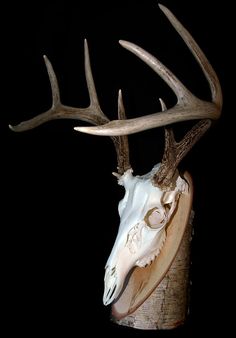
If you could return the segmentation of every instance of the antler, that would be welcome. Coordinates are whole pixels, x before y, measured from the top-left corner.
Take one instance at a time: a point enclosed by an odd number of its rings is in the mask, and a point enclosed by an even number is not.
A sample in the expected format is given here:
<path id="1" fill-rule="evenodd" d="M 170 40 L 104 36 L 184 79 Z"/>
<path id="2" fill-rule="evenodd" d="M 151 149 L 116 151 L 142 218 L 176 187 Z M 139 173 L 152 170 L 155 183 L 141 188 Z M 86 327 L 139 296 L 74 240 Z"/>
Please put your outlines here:
<path id="1" fill-rule="evenodd" d="M 185 136 L 181 142 L 177 143 L 174 139 L 173 132 L 166 130 L 165 135 L 165 151 L 160 168 L 154 177 L 154 184 L 163 188 L 169 188 L 173 182 L 178 164 L 191 148 L 210 126 L 212 120 L 218 119 L 221 113 L 222 103 L 222 94 L 220 84 L 216 74 L 203 52 L 187 30 L 182 25 L 172 13 L 164 5 L 159 5 L 160 9 L 162 10 L 176 30 L 185 42 L 202 69 L 207 80 L 210 86 L 212 97 L 212 102 L 208 102 L 201 100 L 192 94 L 170 70 L 157 59 L 146 51 L 134 44 L 126 41 L 120 41 L 121 45 L 133 53 L 142 60 L 158 74 L 170 87 L 176 95 L 177 99 L 177 103 L 174 107 L 167 110 L 165 108 L 160 112 L 136 118 L 124 120 L 114 120 L 98 127 L 77 127 L 76 130 L 90 134 L 111 136 L 126 135 L 157 127 L 164 126 L 174 123 L 188 120 L 203 119 L 196 124 Z"/>
<path id="2" fill-rule="evenodd" d="M 48 59 L 44 57 L 50 80 L 53 100 L 51 109 L 27 121 L 25 121 L 16 126 L 10 126 L 11 129 L 18 132 L 34 128 L 49 120 L 58 119 L 78 119 L 91 123 L 97 127 L 75 127 L 74 130 L 97 135 L 111 136 L 117 152 L 118 168 L 118 176 L 122 174 L 130 168 L 128 140 L 126 135 L 157 127 L 164 126 L 181 121 L 201 119 L 184 137 L 179 143 L 175 141 L 173 132 L 170 130 L 165 130 L 165 149 L 161 165 L 158 171 L 154 176 L 154 184 L 162 188 L 169 188 L 175 181 L 176 170 L 179 163 L 191 148 L 210 126 L 212 120 L 218 119 L 221 113 L 222 103 L 222 94 L 220 84 L 216 74 L 206 57 L 198 45 L 189 33 L 169 10 L 164 5 L 159 5 L 160 9 L 162 10 L 176 30 L 185 42 L 202 69 L 210 86 L 212 97 L 212 101 L 208 102 L 201 100 L 192 94 L 170 70 L 157 59 L 146 51 L 134 44 L 126 41 L 120 41 L 121 45 L 133 53 L 142 60 L 156 72 L 170 87 L 176 95 L 177 99 L 177 104 L 173 107 L 167 110 L 162 100 L 162 112 L 160 112 L 132 119 L 126 119 L 125 112 L 123 104 L 121 91 L 119 91 L 118 100 L 118 114 L 119 120 L 110 121 L 102 111 L 99 104 L 90 65 L 89 54 L 87 44 L 85 39 L 85 71 L 90 100 L 90 105 L 86 108 L 77 108 L 66 106 L 61 104 L 59 90 L 56 76 Z"/>
<path id="3" fill-rule="evenodd" d="M 92 73 L 91 69 L 89 53 L 87 42 L 85 39 L 84 43 L 85 57 L 85 72 L 90 101 L 90 105 L 86 108 L 76 108 L 63 105 L 60 100 L 60 95 L 58 83 L 54 70 L 50 62 L 45 55 L 44 58 L 50 81 L 52 94 L 52 107 L 47 111 L 29 120 L 22 122 L 15 126 L 9 125 L 10 129 L 16 132 L 26 131 L 34 128 L 48 121 L 56 119 L 77 119 L 96 125 L 101 125 L 110 121 L 106 115 L 101 110 L 97 95 Z M 111 136 L 117 153 L 118 168 L 118 175 L 122 175 L 126 170 L 130 168 L 129 157 L 129 149 L 127 136 Z M 118 99 L 118 119 L 126 119 L 125 112 L 123 103 L 121 90 L 119 90 Z"/>

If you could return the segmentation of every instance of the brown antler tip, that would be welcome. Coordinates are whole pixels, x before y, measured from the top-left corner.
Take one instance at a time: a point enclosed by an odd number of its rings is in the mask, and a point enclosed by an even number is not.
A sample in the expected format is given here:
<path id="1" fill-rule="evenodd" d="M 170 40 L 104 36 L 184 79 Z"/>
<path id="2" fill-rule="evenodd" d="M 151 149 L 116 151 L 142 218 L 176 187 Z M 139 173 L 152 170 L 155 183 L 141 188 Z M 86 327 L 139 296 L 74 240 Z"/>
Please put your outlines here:
<path id="1" fill-rule="evenodd" d="M 127 41 L 125 40 L 119 40 L 119 44 L 123 47 L 125 47 L 127 45 Z"/>
<path id="2" fill-rule="evenodd" d="M 123 90 L 119 89 L 118 94 L 118 118 L 121 119 L 126 119 L 124 104 L 123 102 L 122 91 Z"/>
<path id="3" fill-rule="evenodd" d="M 76 131 L 93 135 L 102 135 L 107 136 L 106 133 L 103 132 L 104 127 L 102 126 L 104 125 L 98 125 L 96 126 L 88 126 L 74 127 L 73 129 Z"/>
<path id="4" fill-rule="evenodd" d="M 47 56 L 48 55 L 43 55 L 43 58 L 46 65 L 47 69 L 51 67 L 52 67 L 49 59 Z"/>
<path id="5" fill-rule="evenodd" d="M 165 102 L 164 103 L 163 99 L 159 98 L 159 100 L 162 110 L 163 111 L 167 110 L 167 108 Z"/>
<path id="6" fill-rule="evenodd" d="M 160 3 L 158 3 L 159 8 L 161 9 L 166 8 L 165 6 Z"/>
<path id="7" fill-rule="evenodd" d="M 18 124 L 13 126 L 14 125 L 9 124 L 8 126 L 11 131 L 17 132 L 21 132 L 32 128 L 27 127 L 27 123 L 26 122 L 22 122 Z"/>
<path id="8" fill-rule="evenodd" d="M 169 15 L 172 14 L 173 15 L 167 7 L 159 3 L 158 5 L 161 11 L 168 17 L 168 13 Z"/>

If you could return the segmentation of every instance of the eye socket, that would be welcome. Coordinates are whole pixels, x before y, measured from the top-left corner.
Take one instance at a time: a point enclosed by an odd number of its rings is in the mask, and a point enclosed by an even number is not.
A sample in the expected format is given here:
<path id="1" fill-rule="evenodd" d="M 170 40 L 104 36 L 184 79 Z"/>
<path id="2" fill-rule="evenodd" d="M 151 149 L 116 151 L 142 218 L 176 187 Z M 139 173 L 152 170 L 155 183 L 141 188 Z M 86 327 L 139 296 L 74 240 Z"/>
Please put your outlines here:
<path id="1" fill-rule="evenodd" d="M 146 213 L 146 214 L 144 219 L 146 223 L 150 228 L 155 229 L 161 228 L 163 226 L 163 222 L 165 218 L 165 214 L 159 209 L 155 207 L 151 209 Z"/>
<path id="2" fill-rule="evenodd" d="M 173 203 L 168 203 L 164 205 L 165 210 L 167 214 L 168 214 L 171 208 L 172 204 Z"/>

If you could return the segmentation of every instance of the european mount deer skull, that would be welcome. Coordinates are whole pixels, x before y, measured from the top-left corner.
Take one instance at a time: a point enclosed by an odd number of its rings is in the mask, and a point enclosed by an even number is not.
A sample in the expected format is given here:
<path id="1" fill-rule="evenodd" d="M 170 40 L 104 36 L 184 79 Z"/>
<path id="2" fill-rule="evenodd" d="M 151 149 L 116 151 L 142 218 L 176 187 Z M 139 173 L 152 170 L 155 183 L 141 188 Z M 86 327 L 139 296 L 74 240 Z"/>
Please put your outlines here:
<path id="1" fill-rule="evenodd" d="M 178 212 L 181 196 L 187 193 L 189 188 L 189 179 L 179 174 L 177 167 L 183 158 L 191 148 L 195 144 L 211 125 L 211 121 L 219 118 L 222 106 L 222 96 L 220 84 L 216 74 L 205 56 L 190 34 L 165 6 L 159 4 L 160 8 L 185 42 L 202 69 L 210 86 L 212 98 L 211 102 L 203 101 L 192 94 L 177 78 L 172 72 L 157 59 L 146 51 L 131 42 L 120 41 L 121 46 L 133 53 L 150 67 L 166 82 L 176 95 L 178 101 L 174 107 L 167 109 L 164 103 L 160 98 L 162 111 L 138 118 L 126 119 L 121 90 L 118 95 L 118 120 L 110 121 L 102 111 L 97 96 L 91 69 L 87 43 L 85 39 L 85 72 L 90 101 L 90 105 L 86 108 L 77 108 L 66 106 L 61 103 L 57 79 L 51 64 L 45 55 L 44 57 L 51 85 L 52 95 L 52 107 L 47 111 L 31 119 L 9 128 L 17 132 L 28 130 L 38 126 L 47 121 L 55 119 L 76 119 L 88 122 L 96 126 L 90 127 L 76 127 L 75 130 L 89 134 L 111 136 L 117 153 L 118 167 L 118 173 L 113 173 L 118 179 L 118 184 L 125 187 L 125 196 L 119 203 L 118 209 L 120 217 L 120 224 L 117 237 L 105 269 L 105 287 L 103 301 L 105 306 L 118 299 L 121 294 L 128 276 L 134 267 L 144 267 L 148 266 L 159 257 L 162 250 L 167 251 L 170 258 L 166 268 L 176 253 L 179 245 L 168 245 L 168 236 L 167 229 L 174 215 Z M 128 135 L 149 129 L 168 125 L 186 120 L 199 120 L 180 142 L 176 142 L 172 129 L 165 128 L 165 149 L 161 163 L 157 164 L 148 174 L 141 176 L 133 176 L 129 158 Z M 158 277 L 157 285 L 160 281 L 163 275 Z"/>

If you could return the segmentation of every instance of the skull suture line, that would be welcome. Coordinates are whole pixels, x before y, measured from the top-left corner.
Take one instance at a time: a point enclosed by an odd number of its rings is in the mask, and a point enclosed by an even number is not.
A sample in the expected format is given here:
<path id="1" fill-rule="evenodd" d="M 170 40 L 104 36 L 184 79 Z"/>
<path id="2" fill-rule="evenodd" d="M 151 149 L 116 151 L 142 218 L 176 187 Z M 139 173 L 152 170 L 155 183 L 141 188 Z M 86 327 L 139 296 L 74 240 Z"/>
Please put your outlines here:
<path id="1" fill-rule="evenodd" d="M 110 304 L 113 300 L 117 298 L 122 290 L 125 280 L 132 268 L 136 266 L 143 267 L 150 264 L 160 252 L 166 237 L 166 228 L 171 217 L 176 208 L 179 196 L 185 190 L 186 182 L 179 176 L 177 180 L 175 189 L 171 191 L 165 191 L 153 185 L 153 177 L 160 165 L 159 164 L 153 168 L 151 172 L 145 175 L 136 177 L 132 175 L 132 169 L 127 170 L 119 179 L 118 183 L 125 187 L 125 196 L 119 203 L 118 209 L 120 217 L 120 224 L 117 237 L 111 253 L 106 264 L 105 279 L 104 277 L 105 287 L 103 301 L 105 305 Z"/>

